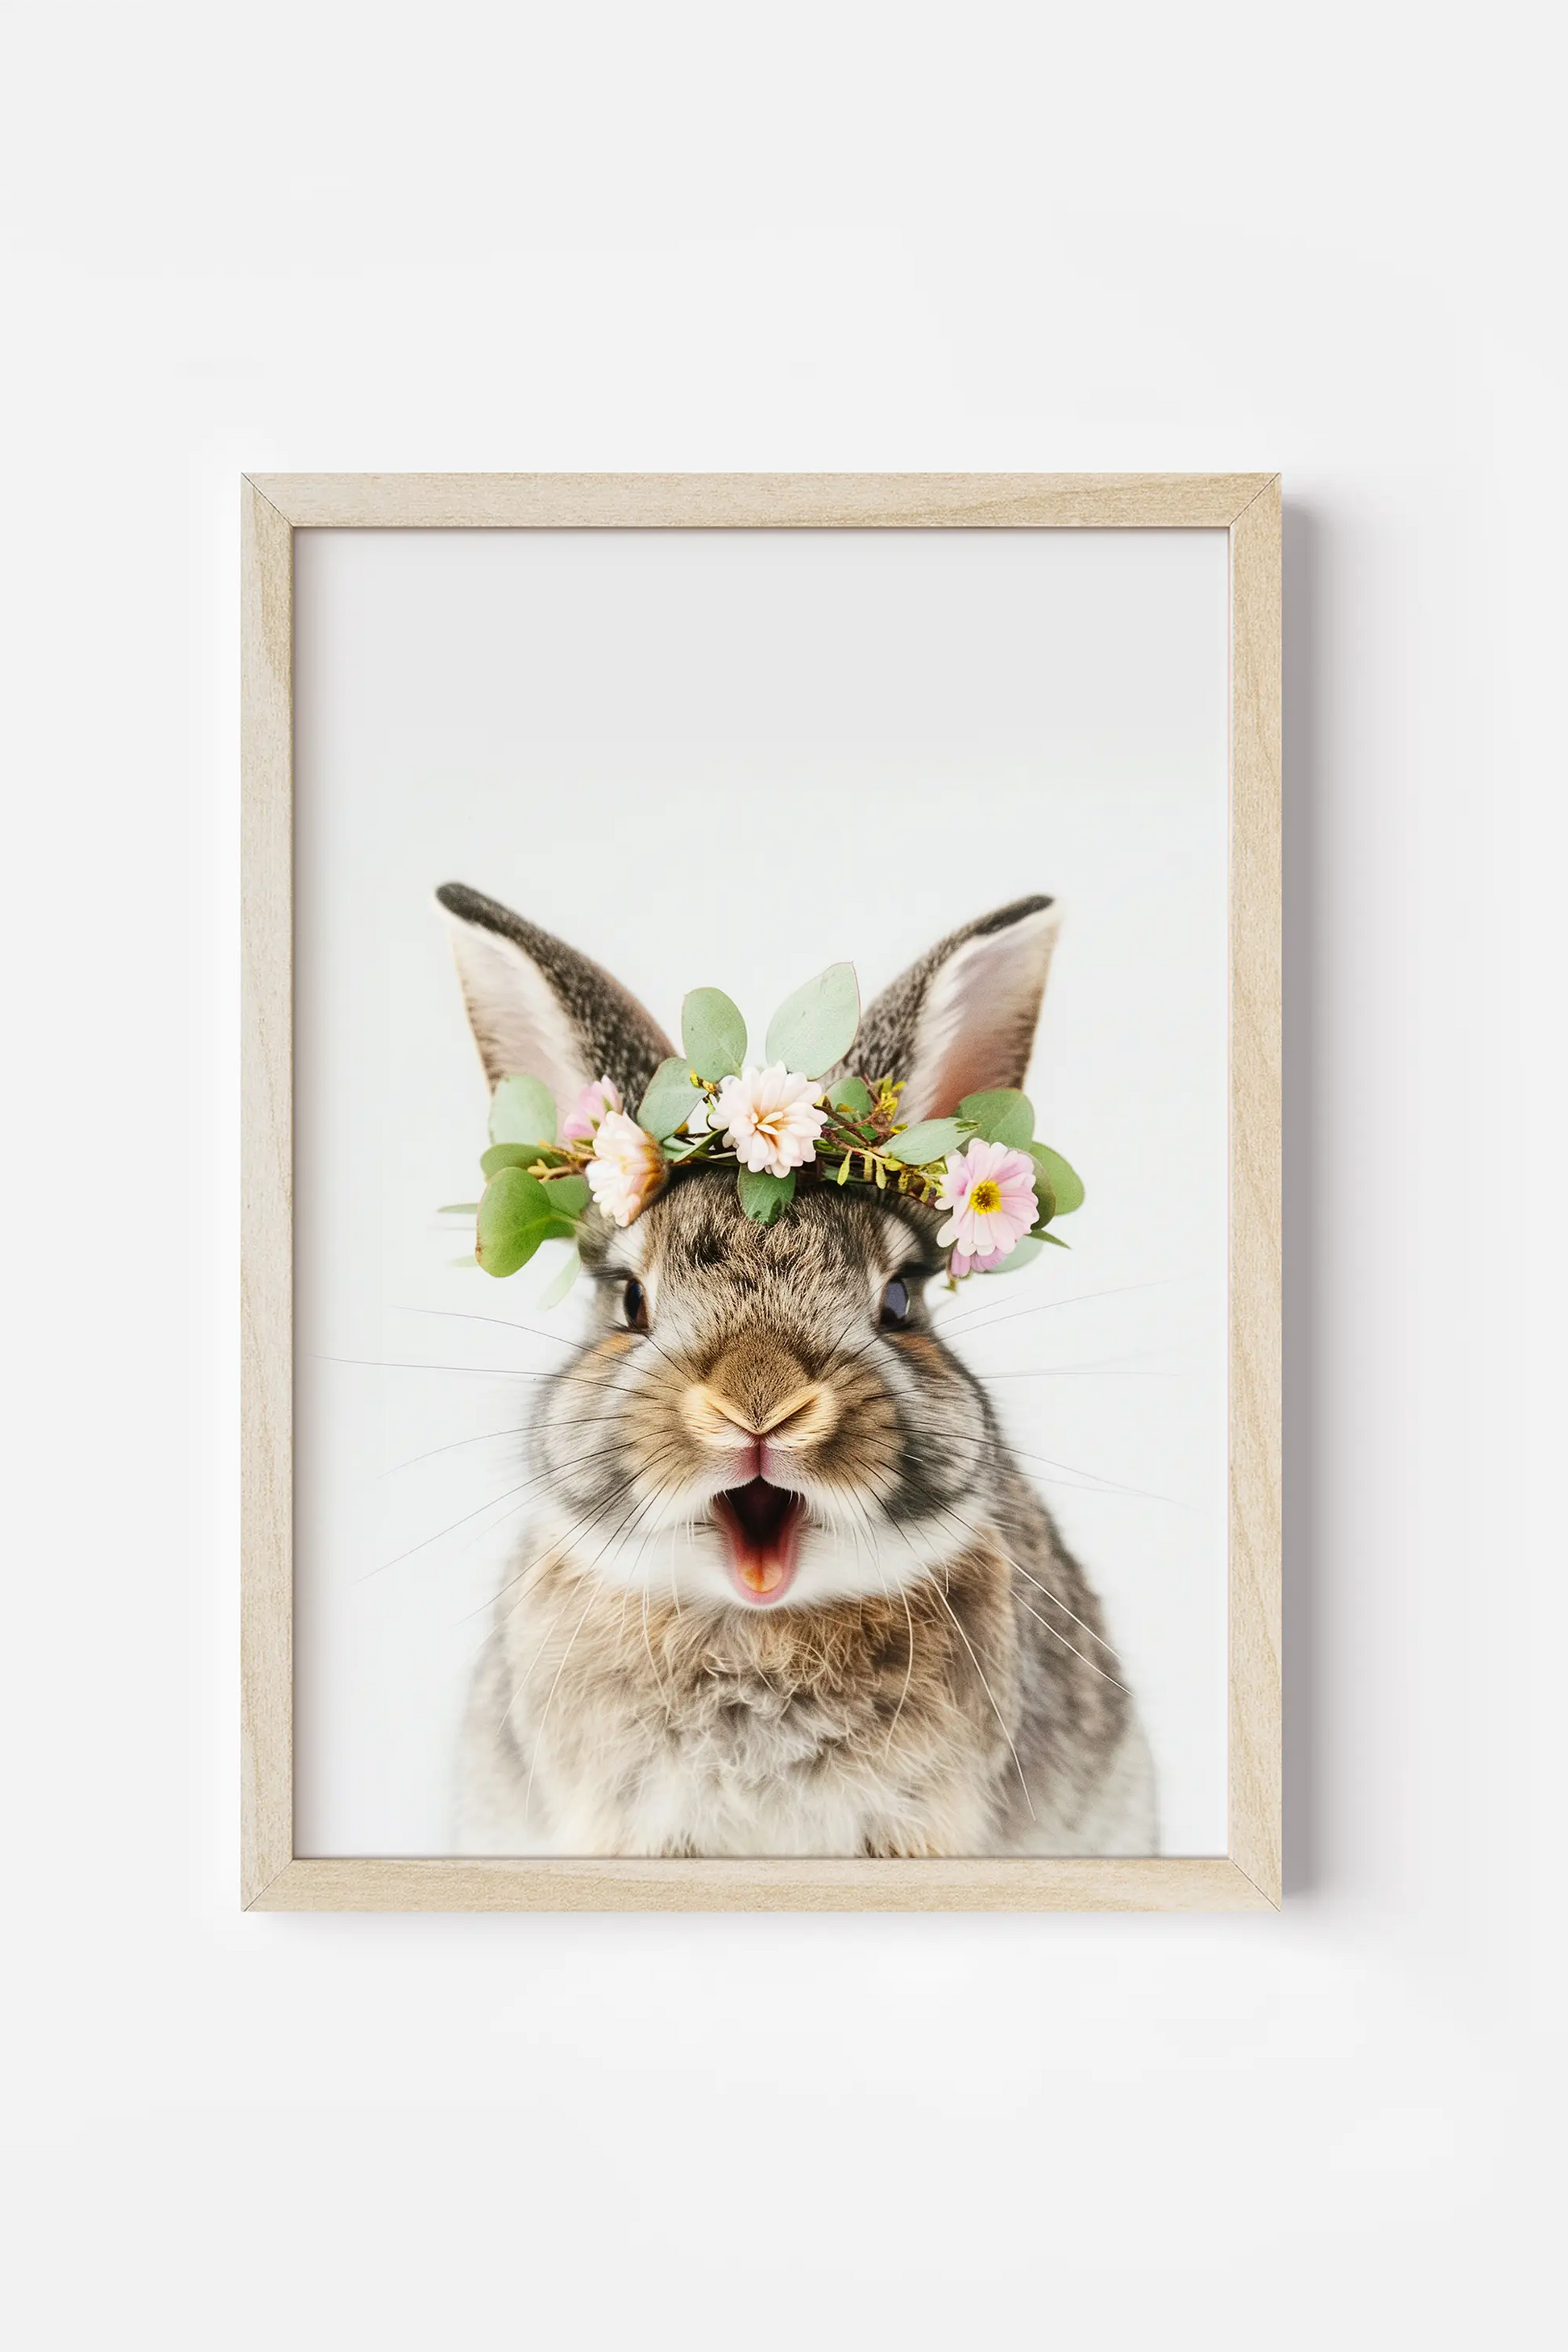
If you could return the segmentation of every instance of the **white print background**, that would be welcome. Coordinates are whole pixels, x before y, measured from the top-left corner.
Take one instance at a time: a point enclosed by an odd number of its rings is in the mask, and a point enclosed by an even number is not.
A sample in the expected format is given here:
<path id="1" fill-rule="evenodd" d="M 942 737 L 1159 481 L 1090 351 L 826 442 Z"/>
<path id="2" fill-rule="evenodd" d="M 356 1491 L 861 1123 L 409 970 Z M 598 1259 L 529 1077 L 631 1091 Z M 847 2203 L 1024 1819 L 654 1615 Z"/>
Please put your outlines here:
<path id="1" fill-rule="evenodd" d="M 504 1285 L 453 1263 L 472 1236 L 436 1205 L 475 1197 L 486 1100 L 433 887 L 458 878 L 506 902 L 604 962 L 676 1034 L 684 988 L 720 984 L 740 1001 L 756 1038 L 784 992 L 833 959 L 855 959 L 867 996 L 946 930 L 1012 897 L 1045 889 L 1066 909 L 1030 1082 L 1039 1128 L 1085 1174 L 1089 1200 L 1063 1229 L 1073 1249 L 958 1295 L 963 1342 L 1105 1603 L 1157 1758 L 1165 1850 L 1213 1853 L 1225 1845 L 1226 541 L 1223 533 L 304 533 L 297 543 L 298 1847 L 301 1853 L 436 1853 L 450 1847 L 455 1733 L 490 1598 L 528 1535 L 519 1427 L 559 1344 L 463 1316 L 573 1330 L 576 1307 L 535 1313 L 554 1253 Z"/>

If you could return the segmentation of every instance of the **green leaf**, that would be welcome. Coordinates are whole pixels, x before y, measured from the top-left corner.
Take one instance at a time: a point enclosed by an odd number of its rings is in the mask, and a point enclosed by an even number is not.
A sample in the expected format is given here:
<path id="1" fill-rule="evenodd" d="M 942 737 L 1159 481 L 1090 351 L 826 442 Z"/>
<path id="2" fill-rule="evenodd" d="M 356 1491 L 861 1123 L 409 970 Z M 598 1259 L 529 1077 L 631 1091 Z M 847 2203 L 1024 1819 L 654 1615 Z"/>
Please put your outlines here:
<path id="1" fill-rule="evenodd" d="M 681 1036 L 688 1063 L 706 1083 L 712 1084 L 742 1070 L 747 1045 L 747 1028 L 739 1009 L 724 992 L 711 987 L 690 991 L 683 1000 Z"/>
<path id="2" fill-rule="evenodd" d="M 1025 1235 L 997 1266 L 985 1270 L 984 1278 L 990 1278 L 1020 1271 L 1038 1256 L 1045 1244 L 1046 1235 Z"/>
<path id="3" fill-rule="evenodd" d="M 575 1240 L 575 1220 L 553 1211 L 546 1188 L 522 1170 L 504 1168 L 491 1180 L 479 1205 L 475 1251 L 480 1266 L 495 1276 L 506 1276 L 519 1270 L 546 1239 Z"/>
<path id="4" fill-rule="evenodd" d="M 1057 1203 L 1054 1192 L 1037 1170 L 1034 1186 L 1037 1210 L 1035 1231 L 1043 1231 L 1057 1213 Z"/>
<path id="5" fill-rule="evenodd" d="M 893 1138 L 883 1147 L 886 1157 L 907 1165 L 926 1166 L 959 1148 L 963 1137 L 958 1120 L 948 1118 L 919 1122 Z"/>
<path id="6" fill-rule="evenodd" d="M 1042 1243 L 1065 1249 L 1069 1249 L 1071 1245 L 1057 1234 L 1050 1232 L 1043 1232 L 1037 1236 Z"/>
<path id="7" fill-rule="evenodd" d="M 489 1178 L 507 1167 L 530 1169 L 540 1163 L 552 1168 L 563 1169 L 570 1166 L 570 1158 L 557 1147 L 536 1144 L 504 1143 L 490 1146 L 481 1156 L 480 1170 Z"/>
<path id="8" fill-rule="evenodd" d="M 585 1179 L 578 1174 L 552 1179 L 543 1188 L 552 1211 L 563 1218 L 576 1218 L 584 1213 L 589 1203 L 590 1189 Z"/>
<path id="9" fill-rule="evenodd" d="M 847 1113 L 852 1119 L 863 1119 L 868 1118 L 872 1110 L 873 1099 L 869 1089 L 861 1078 L 851 1076 L 837 1081 L 828 1090 L 828 1100 L 833 1107 Z"/>
<path id="10" fill-rule="evenodd" d="M 976 1129 L 983 1139 L 1016 1149 L 1028 1150 L 1034 1129 L 1034 1109 L 1027 1097 L 1016 1089 L 992 1089 L 966 1097 L 959 1105 L 959 1117 Z"/>
<path id="11" fill-rule="evenodd" d="M 661 1143 L 676 1132 L 705 1097 L 691 1084 L 689 1063 L 681 1056 L 671 1056 L 663 1061 L 656 1071 L 637 1113 L 638 1123 Z"/>
<path id="12" fill-rule="evenodd" d="M 846 1055 L 853 1044 L 859 1022 L 859 992 L 853 964 L 843 962 L 832 965 L 788 997 L 773 1016 L 765 1039 L 768 1062 L 783 1062 L 788 1070 L 816 1078 Z"/>
<path id="13" fill-rule="evenodd" d="M 539 1080 L 523 1073 L 506 1076 L 497 1087 L 490 1108 L 489 1133 L 493 1144 L 552 1144 L 556 1137 L 556 1107 L 550 1090 Z"/>
<path id="14" fill-rule="evenodd" d="M 795 1172 L 792 1170 L 782 1177 L 742 1170 L 738 1175 L 738 1191 L 742 1206 L 746 1214 L 764 1225 L 769 1224 L 793 1199 L 795 1187 Z"/>
<path id="15" fill-rule="evenodd" d="M 528 1168 L 539 1158 L 540 1147 L 532 1144 L 525 1145 L 506 1143 L 491 1145 L 481 1156 L 480 1164 L 481 1172 L 489 1179 L 508 1167 Z"/>
<path id="16" fill-rule="evenodd" d="M 543 1185 L 519 1168 L 502 1168 L 489 1182 L 478 1211 L 476 1253 L 482 1267 L 494 1276 L 506 1276 L 518 1270 L 534 1253 L 552 1221 Z"/>
<path id="17" fill-rule="evenodd" d="M 1055 1205 L 1053 1213 L 1059 1215 L 1069 1213 L 1081 1205 L 1085 1196 L 1082 1181 L 1065 1159 L 1047 1146 L 1032 1142 L 1028 1147 L 1038 1174 L 1054 1196 Z"/>
<path id="18" fill-rule="evenodd" d="M 567 1254 L 560 1270 L 533 1303 L 538 1308 L 548 1309 L 561 1303 L 572 1289 L 581 1270 L 581 1258 L 577 1249 L 574 1246 Z"/>
<path id="19" fill-rule="evenodd" d="M 445 1204 L 437 1211 L 437 1214 L 477 1214 L 478 1202 L 467 1202 L 465 1203 Z"/>

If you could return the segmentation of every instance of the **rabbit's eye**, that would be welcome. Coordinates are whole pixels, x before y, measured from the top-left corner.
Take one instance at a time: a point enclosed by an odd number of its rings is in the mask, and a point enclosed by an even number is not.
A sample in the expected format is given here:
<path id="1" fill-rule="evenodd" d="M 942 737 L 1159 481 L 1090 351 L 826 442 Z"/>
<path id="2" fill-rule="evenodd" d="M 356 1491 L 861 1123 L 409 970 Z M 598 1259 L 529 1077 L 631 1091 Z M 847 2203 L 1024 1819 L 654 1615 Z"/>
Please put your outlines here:
<path id="1" fill-rule="evenodd" d="M 880 1309 L 880 1325 L 885 1329 L 900 1328 L 907 1321 L 910 1302 L 909 1286 L 901 1277 L 896 1277 L 888 1283 L 883 1292 Z"/>
<path id="2" fill-rule="evenodd" d="M 646 1294 L 642 1285 L 634 1278 L 625 1284 L 622 1296 L 622 1308 L 626 1328 L 634 1330 L 646 1331 L 649 1326 Z"/>

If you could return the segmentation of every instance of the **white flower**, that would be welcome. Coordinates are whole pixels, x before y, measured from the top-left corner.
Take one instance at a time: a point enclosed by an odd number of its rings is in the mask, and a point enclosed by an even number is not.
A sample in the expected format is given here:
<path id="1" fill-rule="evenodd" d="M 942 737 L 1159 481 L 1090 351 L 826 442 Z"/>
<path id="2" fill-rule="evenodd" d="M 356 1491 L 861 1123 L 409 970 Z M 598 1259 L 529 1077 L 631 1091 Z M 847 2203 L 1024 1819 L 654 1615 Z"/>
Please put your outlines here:
<path id="1" fill-rule="evenodd" d="M 783 1062 L 762 1069 L 748 1066 L 740 1076 L 727 1077 L 708 1116 L 710 1129 L 724 1131 L 724 1140 L 750 1171 L 781 1176 L 815 1159 L 815 1143 L 826 1123 L 826 1112 L 819 1108 L 823 1092 L 808 1076 L 787 1071 Z"/>
<path id="2" fill-rule="evenodd" d="M 599 1120 L 595 1136 L 595 1155 L 584 1171 L 595 1201 L 603 1214 L 623 1228 L 630 1224 L 662 1185 L 667 1170 L 658 1142 L 626 1113 L 610 1110 Z"/>

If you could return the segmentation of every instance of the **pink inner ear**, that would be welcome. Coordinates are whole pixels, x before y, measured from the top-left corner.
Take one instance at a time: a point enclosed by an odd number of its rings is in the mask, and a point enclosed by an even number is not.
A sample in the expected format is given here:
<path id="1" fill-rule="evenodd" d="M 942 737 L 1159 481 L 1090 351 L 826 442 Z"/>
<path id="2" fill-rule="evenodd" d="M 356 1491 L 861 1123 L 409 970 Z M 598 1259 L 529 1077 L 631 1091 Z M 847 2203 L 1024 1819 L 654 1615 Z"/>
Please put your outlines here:
<path id="1" fill-rule="evenodd" d="M 1047 922 L 1037 919 L 963 950 L 933 980 L 917 1031 L 915 1061 L 905 1099 L 909 1118 L 950 1117 L 967 1095 L 996 1087 L 1022 1087 L 1028 1064 L 1056 929 L 1055 914 Z"/>
<path id="2" fill-rule="evenodd" d="M 1019 1034 L 1019 1024 L 1008 1022 L 1008 1034 L 962 1034 L 953 1040 L 932 1075 L 931 1104 L 921 1115 L 935 1118 L 952 1116 L 968 1095 L 994 1088 L 1020 1087 L 1026 1066 L 1032 1033 Z"/>
<path id="3" fill-rule="evenodd" d="M 959 1040 L 933 1074 L 931 1105 L 927 1116 L 943 1118 L 954 1114 L 960 1102 L 967 1096 L 998 1083 L 994 1075 L 992 1059 L 975 1052 L 973 1041 Z"/>

